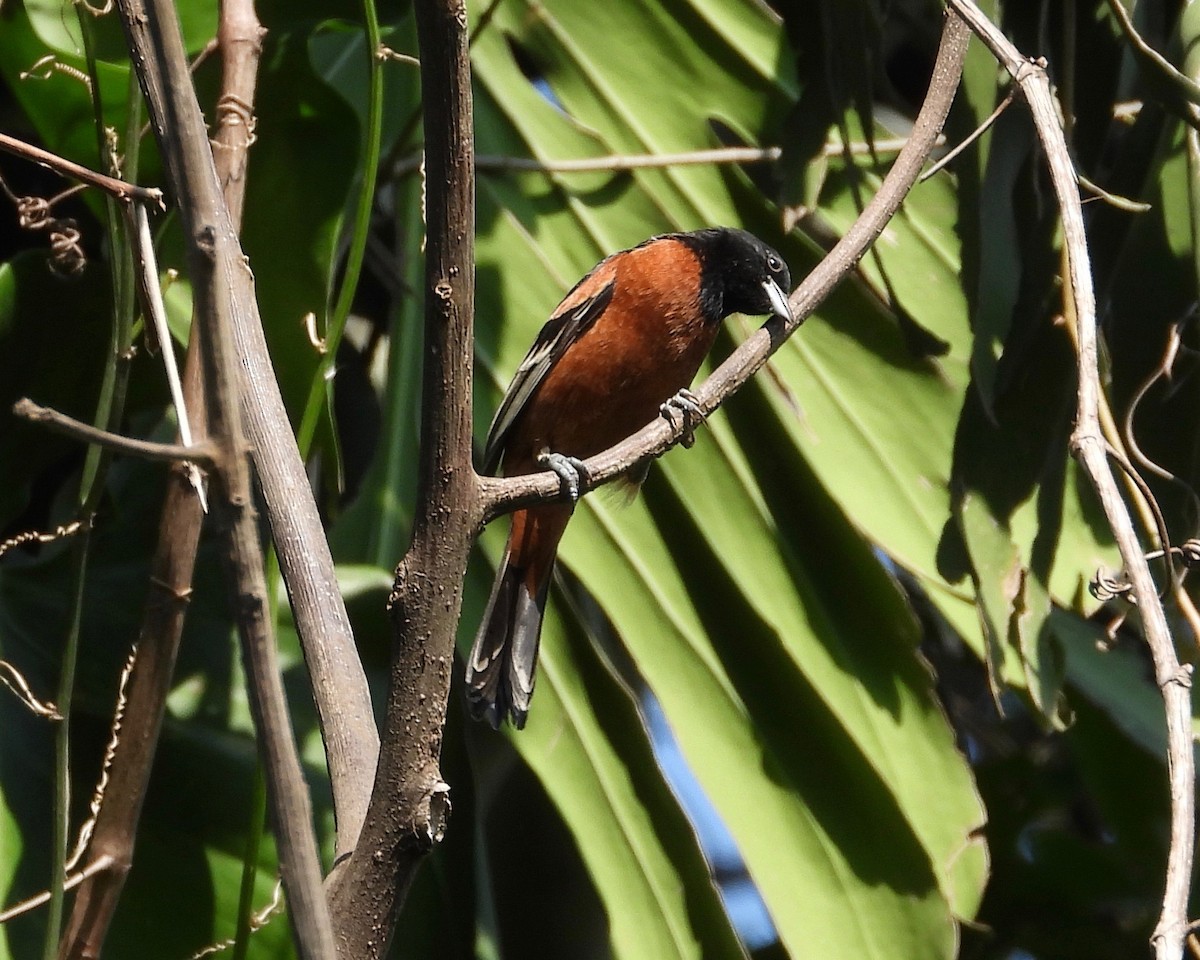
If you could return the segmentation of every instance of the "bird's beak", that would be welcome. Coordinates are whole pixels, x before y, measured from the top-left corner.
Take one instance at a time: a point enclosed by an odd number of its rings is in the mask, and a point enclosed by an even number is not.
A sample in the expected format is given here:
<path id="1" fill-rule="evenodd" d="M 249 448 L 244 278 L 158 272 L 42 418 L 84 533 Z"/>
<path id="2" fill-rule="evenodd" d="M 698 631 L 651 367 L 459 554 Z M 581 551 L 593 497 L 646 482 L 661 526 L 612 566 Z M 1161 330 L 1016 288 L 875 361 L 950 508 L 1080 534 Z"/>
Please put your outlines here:
<path id="1" fill-rule="evenodd" d="M 762 284 L 772 308 L 773 313 L 785 320 L 790 321 L 793 317 L 788 301 L 787 295 L 773 278 L 767 278 Z"/>

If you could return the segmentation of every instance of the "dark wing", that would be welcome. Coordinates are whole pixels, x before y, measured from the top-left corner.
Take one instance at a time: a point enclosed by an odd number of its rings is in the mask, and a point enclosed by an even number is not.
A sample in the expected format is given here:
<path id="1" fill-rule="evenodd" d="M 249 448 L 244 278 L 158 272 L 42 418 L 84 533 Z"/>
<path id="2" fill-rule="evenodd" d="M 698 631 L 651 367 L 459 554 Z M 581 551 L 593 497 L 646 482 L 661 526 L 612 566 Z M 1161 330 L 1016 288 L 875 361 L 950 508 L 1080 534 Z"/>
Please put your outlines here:
<path id="1" fill-rule="evenodd" d="M 518 368 L 490 426 L 483 458 L 483 473 L 488 476 L 494 473 L 499 463 L 508 434 L 538 387 L 566 350 L 588 330 L 604 312 L 611 301 L 617 281 L 612 277 L 600 290 L 575 303 L 569 293 L 562 307 L 544 324 L 530 350 Z M 585 278 L 576 289 L 583 286 Z"/>

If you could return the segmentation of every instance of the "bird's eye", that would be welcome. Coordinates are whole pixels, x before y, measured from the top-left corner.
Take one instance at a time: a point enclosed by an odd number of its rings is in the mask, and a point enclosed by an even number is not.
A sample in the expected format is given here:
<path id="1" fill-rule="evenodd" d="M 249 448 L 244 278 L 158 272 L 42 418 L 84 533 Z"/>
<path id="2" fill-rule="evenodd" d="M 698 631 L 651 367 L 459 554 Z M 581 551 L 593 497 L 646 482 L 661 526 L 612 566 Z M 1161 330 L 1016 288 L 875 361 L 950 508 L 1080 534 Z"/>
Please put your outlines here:
<path id="1" fill-rule="evenodd" d="M 782 270 L 783 264 L 779 258 L 772 255 L 767 257 L 767 268 L 773 273 L 777 273 Z"/>

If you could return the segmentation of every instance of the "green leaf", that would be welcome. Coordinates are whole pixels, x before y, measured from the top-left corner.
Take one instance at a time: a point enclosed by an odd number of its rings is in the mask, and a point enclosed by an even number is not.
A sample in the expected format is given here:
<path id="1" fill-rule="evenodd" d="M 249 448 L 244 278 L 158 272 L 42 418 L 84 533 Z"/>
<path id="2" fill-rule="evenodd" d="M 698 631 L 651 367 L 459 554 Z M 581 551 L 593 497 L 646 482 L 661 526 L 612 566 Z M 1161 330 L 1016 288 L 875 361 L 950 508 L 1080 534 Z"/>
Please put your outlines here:
<path id="1" fill-rule="evenodd" d="M 795 397 L 815 380 L 795 367 L 796 354 L 822 335 L 839 354 L 825 381 L 849 405 L 877 410 L 872 427 L 894 416 L 894 407 L 859 389 L 866 377 L 843 354 L 857 339 L 832 326 L 815 333 L 811 322 L 772 370 L 771 409 L 758 400 L 745 443 L 734 440 L 718 414 L 694 451 L 669 455 L 665 478 L 652 479 L 644 500 L 622 510 L 594 497 L 575 515 L 560 555 L 608 616 L 676 731 L 682 750 L 733 834 L 789 951 L 867 957 L 903 942 L 906 955 L 950 956 L 955 944 L 954 915 L 970 916 L 978 904 L 987 859 L 972 835 L 983 819 L 971 783 L 915 656 L 912 620 L 893 584 L 838 510 L 814 491 L 824 544 L 836 543 L 847 568 L 875 585 L 868 592 L 890 612 L 881 622 L 866 623 L 834 600 L 841 588 L 822 575 L 830 556 L 796 544 L 795 490 L 767 494 L 753 477 L 809 475 L 794 455 L 798 436 L 811 432 L 811 407 Z M 704 24 L 680 12 L 607 5 L 601 10 L 558 3 L 522 15 L 523 6 L 504 4 L 475 44 L 477 135 L 480 153 L 527 153 L 549 159 L 602 152 L 652 152 L 708 146 L 713 117 L 759 143 L 770 109 L 792 97 L 787 56 L 776 53 L 782 36 L 759 9 L 737 3 L 706 4 Z M 658 232 L 710 223 L 748 222 L 780 246 L 798 274 L 813 248 L 773 237 L 760 202 L 741 175 L 701 166 L 622 175 L 481 177 L 477 354 L 493 399 L 562 292 L 604 254 Z M 948 389 L 937 368 L 915 366 L 895 325 L 856 291 L 841 294 L 839 318 L 871 334 L 872 373 L 909 385 L 924 383 L 936 418 L 911 410 L 912 436 L 883 448 L 867 446 L 884 477 L 898 478 L 890 455 L 908 457 L 924 442 L 928 476 L 947 471 L 961 392 Z M 917 237 L 946 293 L 941 313 L 922 322 L 938 336 L 953 333 L 958 383 L 966 384 L 967 331 L 953 312 L 962 299 L 945 239 L 929 228 Z M 820 464 L 838 463 L 838 496 L 857 497 L 890 520 L 896 509 L 862 483 L 862 429 L 845 438 L 834 429 L 821 437 Z M 930 575 L 947 502 L 945 489 L 893 484 L 890 489 L 917 490 L 915 516 L 926 525 L 910 553 Z M 694 37 L 735 18 L 755 29 L 756 41 L 670 42 L 681 21 Z M 594 34 L 631 38 L 629 53 L 613 60 L 593 56 L 577 38 Z M 937 224 L 953 222 L 952 195 L 935 185 Z M 643 95 L 653 76 L 669 72 L 673 80 L 653 102 Z M 561 110 L 538 92 L 521 70 L 550 83 Z M 919 273 L 902 284 L 929 299 L 929 276 Z M 494 399 L 475 412 L 482 432 Z M 887 929 L 889 947 L 874 933 Z"/>
<path id="2" fill-rule="evenodd" d="M 511 738 L 512 744 L 535 772 L 572 832 L 609 916 L 611 945 L 615 957 L 741 957 L 745 955 L 731 930 L 692 831 L 662 775 L 632 701 L 595 654 L 579 625 L 567 632 L 552 606 L 544 626 L 538 669 L 537 706 L 526 729 Z M 486 596 L 481 584 L 477 596 Z"/>
<path id="3" fill-rule="evenodd" d="M 977 593 L 976 601 L 986 640 L 988 670 L 997 699 L 1000 683 L 1020 683 L 1022 664 L 1019 657 L 1014 660 L 1009 644 L 1010 626 L 1016 600 L 1022 588 L 1024 577 L 1019 552 L 1004 529 L 998 523 L 979 496 L 967 492 L 962 498 L 957 510 L 959 526 L 970 557 Z"/>

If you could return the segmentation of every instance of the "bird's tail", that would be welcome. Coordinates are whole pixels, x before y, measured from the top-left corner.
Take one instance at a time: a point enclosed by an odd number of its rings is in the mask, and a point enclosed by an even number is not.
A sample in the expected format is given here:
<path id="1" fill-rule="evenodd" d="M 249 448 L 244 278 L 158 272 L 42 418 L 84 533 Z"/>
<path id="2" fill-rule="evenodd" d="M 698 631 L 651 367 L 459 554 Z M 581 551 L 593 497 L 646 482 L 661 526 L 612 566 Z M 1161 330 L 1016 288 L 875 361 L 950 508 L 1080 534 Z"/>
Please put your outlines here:
<path id="1" fill-rule="evenodd" d="M 467 695 L 472 715 L 498 728 L 507 716 L 519 730 L 524 726 L 533 692 L 541 628 L 558 542 L 571 512 L 570 507 L 553 506 L 514 513 L 510 539 L 469 657 L 466 674 Z"/>
<path id="2" fill-rule="evenodd" d="M 541 626 L 550 580 L 549 575 L 532 595 L 526 583 L 525 571 L 513 565 L 511 555 L 506 553 L 493 587 L 484 616 L 471 651 L 466 672 L 467 694 L 472 716 L 478 720 L 485 720 L 496 730 L 508 715 L 518 730 L 524 726 L 533 690 Z"/>

